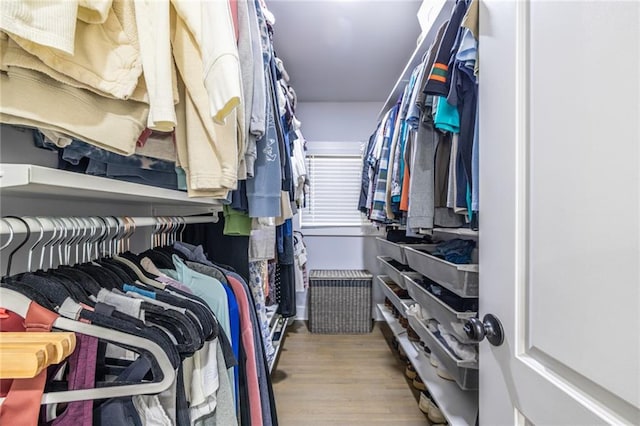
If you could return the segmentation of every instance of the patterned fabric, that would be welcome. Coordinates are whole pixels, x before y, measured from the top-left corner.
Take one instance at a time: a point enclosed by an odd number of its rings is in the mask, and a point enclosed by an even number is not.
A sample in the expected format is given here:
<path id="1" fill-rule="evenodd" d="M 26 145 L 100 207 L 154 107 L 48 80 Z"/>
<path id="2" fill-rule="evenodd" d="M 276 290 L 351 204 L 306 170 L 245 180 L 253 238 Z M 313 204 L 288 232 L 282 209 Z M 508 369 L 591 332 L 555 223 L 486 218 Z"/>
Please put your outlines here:
<path id="1" fill-rule="evenodd" d="M 446 83 L 447 79 L 448 66 L 445 64 L 439 63 L 435 63 L 431 73 L 429 76 L 430 81 L 431 80 L 435 80 L 441 82 Z"/>
<path id="2" fill-rule="evenodd" d="M 260 35 L 262 48 L 263 60 L 267 63 L 271 58 L 271 41 L 269 37 L 269 33 L 267 23 L 262 6 L 258 0 L 256 0 L 255 3 L 258 20 L 258 25 L 260 29 Z"/>
<path id="3" fill-rule="evenodd" d="M 266 358 L 269 365 L 270 365 L 275 355 L 275 349 L 270 338 L 269 324 L 266 313 L 266 302 L 265 295 L 263 291 L 264 286 L 263 281 L 264 270 L 268 269 L 267 261 L 258 261 L 256 262 L 249 262 L 249 268 L 250 278 L 248 282 L 248 285 L 252 293 L 258 318 L 260 325 L 262 338 L 264 345 Z"/>
<path id="4" fill-rule="evenodd" d="M 282 278 L 281 280 L 282 272 L 281 265 L 278 263 L 276 263 L 275 269 L 274 294 L 274 299 L 276 303 L 280 304 L 281 302 L 282 294 L 281 290 L 282 290 L 281 286 Z"/>
<path id="5" fill-rule="evenodd" d="M 412 93 L 416 82 L 417 76 L 420 71 L 420 66 L 414 68 L 409 83 L 405 88 L 400 109 L 400 121 L 401 125 L 400 136 L 393 152 L 393 166 L 391 180 L 391 202 L 396 205 L 392 209 L 395 214 L 399 213 L 399 206 L 402 187 L 402 181 L 404 177 L 404 149 L 410 127 L 406 120 Z"/>
<path id="6" fill-rule="evenodd" d="M 295 277 L 296 291 L 299 292 L 305 291 L 309 287 L 309 283 L 306 265 L 307 263 L 307 257 L 306 248 L 302 233 L 295 231 L 294 235 Z"/>
<path id="7" fill-rule="evenodd" d="M 379 170 L 375 189 L 372 209 L 370 215 L 370 220 L 383 223 L 387 221 L 387 217 L 385 212 L 387 180 L 387 173 L 389 165 L 390 144 L 394 130 L 394 125 L 399 106 L 397 103 L 393 109 L 385 126 L 384 138 L 383 143 L 382 153 L 380 157 Z"/>
<path id="8" fill-rule="evenodd" d="M 266 294 L 268 303 L 268 305 L 272 305 L 277 303 L 276 298 L 276 269 L 277 262 L 274 260 L 270 260 L 268 263 L 268 277 L 269 290 Z"/>

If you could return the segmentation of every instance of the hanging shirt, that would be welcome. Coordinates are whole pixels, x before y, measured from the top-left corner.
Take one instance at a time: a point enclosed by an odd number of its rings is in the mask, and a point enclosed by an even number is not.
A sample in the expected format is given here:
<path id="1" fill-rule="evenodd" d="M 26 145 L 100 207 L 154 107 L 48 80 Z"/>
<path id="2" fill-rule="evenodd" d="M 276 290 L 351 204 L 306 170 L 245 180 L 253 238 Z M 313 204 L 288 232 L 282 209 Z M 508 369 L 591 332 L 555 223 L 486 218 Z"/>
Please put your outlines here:
<path id="1" fill-rule="evenodd" d="M 389 163 L 389 151 L 399 104 L 396 104 L 392 110 L 385 125 L 384 137 L 382 141 L 382 149 L 379 162 L 378 173 L 378 178 L 375 186 L 375 190 L 373 200 L 373 204 L 370 215 L 370 220 L 384 223 L 388 220 L 385 211 L 388 167 Z"/>
<path id="2" fill-rule="evenodd" d="M 399 119 L 401 123 L 401 128 L 399 138 L 393 154 L 393 159 L 394 165 L 391 177 L 391 196 L 392 210 L 394 214 L 399 213 L 399 205 L 401 196 L 402 182 L 404 175 L 404 150 L 410 127 L 406 120 L 407 115 L 418 74 L 420 73 L 420 66 L 416 66 L 411 75 L 410 80 L 406 87 L 401 106 Z"/>
<path id="3" fill-rule="evenodd" d="M 282 183 L 282 177 L 278 131 L 276 127 L 277 111 L 273 84 L 268 76 L 267 81 L 267 123 L 265 135 L 257 143 L 257 156 L 254 167 L 254 178 L 247 179 L 247 196 L 249 204 L 249 217 L 277 217 L 281 215 L 280 202 L 280 194 Z M 271 67 L 266 63 L 267 76 L 271 74 Z"/>
<path id="4" fill-rule="evenodd" d="M 447 98 L 440 96 L 437 97 L 437 108 L 434 117 L 435 128 L 453 133 L 460 133 L 460 119 L 458 109 L 457 107 L 448 103 Z"/>
<path id="5" fill-rule="evenodd" d="M 453 11 L 450 19 L 439 46 L 433 67 L 430 71 L 424 92 L 428 94 L 447 96 L 449 93 L 449 89 L 451 84 L 449 64 L 451 58 L 454 53 L 454 48 L 461 22 L 467 10 L 467 6 L 465 1 L 459 1 L 456 5 Z"/>
<path id="6" fill-rule="evenodd" d="M 220 281 L 208 276 L 192 270 L 177 256 L 173 254 L 172 259 L 176 270 L 160 270 L 165 274 L 181 282 L 191 289 L 195 295 L 203 299 L 209 306 L 212 311 L 215 315 L 227 336 L 231 335 L 229 315 L 228 299 L 224 288 Z"/>
<path id="7" fill-rule="evenodd" d="M 241 336 L 247 357 L 246 364 L 247 382 L 249 390 L 249 403 L 251 415 L 251 423 L 257 425 L 263 424 L 262 419 L 262 411 L 260 399 L 260 392 L 258 383 L 258 379 L 256 353 L 253 334 L 253 329 L 249 314 L 250 305 L 245 291 L 241 283 L 233 277 L 229 277 L 229 282 L 237 300 L 240 312 Z"/>

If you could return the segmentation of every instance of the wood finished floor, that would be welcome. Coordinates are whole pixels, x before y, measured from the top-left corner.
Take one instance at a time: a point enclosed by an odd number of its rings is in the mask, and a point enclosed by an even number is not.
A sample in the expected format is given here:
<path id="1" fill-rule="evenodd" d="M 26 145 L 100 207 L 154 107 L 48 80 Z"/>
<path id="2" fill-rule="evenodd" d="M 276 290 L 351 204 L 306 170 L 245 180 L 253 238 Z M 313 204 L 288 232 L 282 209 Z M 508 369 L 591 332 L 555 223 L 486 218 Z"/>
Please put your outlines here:
<path id="1" fill-rule="evenodd" d="M 304 322 L 295 322 L 289 329 L 277 367 L 272 377 L 280 426 L 317 426 L 330 425 L 334 426 L 383 425 L 396 426 L 429 425 L 427 418 L 418 408 L 416 398 L 404 375 L 404 366 L 391 351 L 385 339 L 380 325 L 376 325 L 372 333 L 361 335 L 325 335 L 309 333 Z"/>

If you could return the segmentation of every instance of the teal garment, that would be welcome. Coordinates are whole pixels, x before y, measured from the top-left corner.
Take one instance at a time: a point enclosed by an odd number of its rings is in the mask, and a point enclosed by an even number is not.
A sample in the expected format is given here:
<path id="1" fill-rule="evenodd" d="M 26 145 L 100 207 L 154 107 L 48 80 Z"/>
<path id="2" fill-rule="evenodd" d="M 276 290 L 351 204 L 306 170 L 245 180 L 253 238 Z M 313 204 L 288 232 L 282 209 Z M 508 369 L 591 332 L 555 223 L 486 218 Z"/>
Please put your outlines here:
<path id="1" fill-rule="evenodd" d="M 187 191 L 187 181 L 186 174 L 183 168 L 179 167 L 176 167 L 175 170 L 177 177 L 177 183 L 178 189 L 183 191 Z"/>
<path id="2" fill-rule="evenodd" d="M 396 178 L 399 178 L 399 183 L 400 193 L 402 188 L 404 178 L 405 160 L 404 162 L 405 155 L 405 151 L 406 141 L 409 136 L 410 126 L 405 119 L 403 120 L 401 126 L 401 133 L 399 141 L 399 171 Z M 393 205 L 393 211 L 398 214 L 400 213 L 399 205 L 401 201 L 401 193 L 397 194 L 391 196 L 391 201 Z M 394 176 L 396 175 L 394 172 Z"/>
<path id="3" fill-rule="evenodd" d="M 437 107 L 434 118 L 434 123 L 436 128 L 445 131 L 456 133 L 460 133 L 460 119 L 457 107 L 448 103 L 445 97 L 437 96 Z"/>
<path id="4" fill-rule="evenodd" d="M 227 336 L 230 337 L 231 333 L 227 293 L 222 284 L 216 279 L 192 270 L 186 266 L 182 260 L 177 256 L 173 254 L 172 259 L 176 270 L 160 270 L 165 274 L 189 287 L 195 295 L 203 299 L 209 306 Z"/>

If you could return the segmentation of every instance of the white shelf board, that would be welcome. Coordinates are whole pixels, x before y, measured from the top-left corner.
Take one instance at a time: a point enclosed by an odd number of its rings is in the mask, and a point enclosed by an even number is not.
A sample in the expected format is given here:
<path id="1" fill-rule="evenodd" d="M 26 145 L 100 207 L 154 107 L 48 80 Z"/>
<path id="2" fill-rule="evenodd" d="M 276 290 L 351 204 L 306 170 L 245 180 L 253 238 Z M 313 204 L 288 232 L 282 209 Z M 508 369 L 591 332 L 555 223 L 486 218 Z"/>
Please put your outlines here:
<path id="1" fill-rule="evenodd" d="M 378 116 L 378 121 L 382 119 L 387 110 L 393 106 L 403 91 L 405 86 L 409 81 L 413 70 L 422 60 L 423 56 L 434 41 L 438 30 L 442 24 L 448 20 L 455 5 L 455 0 L 445 0 L 442 4 L 437 14 L 425 36 L 417 46 L 399 77 Z"/>
<path id="2" fill-rule="evenodd" d="M 420 377 L 426 385 L 431 395 L 450 425 L 454 426 L 463 425 L 474 425 L 478 411 L 478 391 L 464 391 L 454 382 L 448 381 L 439 377 L 422 350 L 419 351 L 408 338 L 406 331 L 383 304 L 377 304 L 378 309 L 382 315 Z"/>
<path id="3" fill-rule="evenodd" d="M 28 164 L 0 164 L 0 190 L 3 195 L 23 195 L 47 197 L 59 199 L 80 200 L 94 200 L 144 204 L 156 206 L 175 206 L 212 207 L 211 211 L 219 210 L 220 202 L 211 198 L 189 198 L 186 192 L 172 190 L 77 173 Z"/>
<path id="4" fill-rule="evenodd" d="M 406 317 L 406 311 L 409 306 L 415 303 L 411 298 L 406 299 L 402 299 L 397 296 L 390 287 L 387 286 L 385 282 L 381 278 L 381 276 L 377 276 L 376 282 L 377 281 L 385 296 L 390 299 L 394 306 L 400 311 L 401 315 Z"/>
<path id="5" fill-rule="evenodd" d="M 473 230 L 469 228 L 434 228 L 432 233 L 437 234 L 452 235 L 457 237 L 470 238 L 476 239 L 479 237 L 479 233 L 477 230 Z"/>

